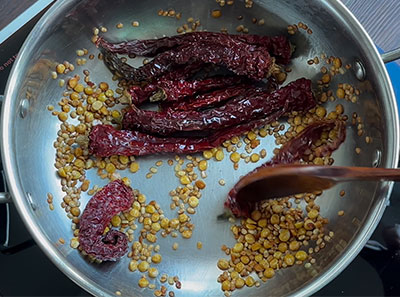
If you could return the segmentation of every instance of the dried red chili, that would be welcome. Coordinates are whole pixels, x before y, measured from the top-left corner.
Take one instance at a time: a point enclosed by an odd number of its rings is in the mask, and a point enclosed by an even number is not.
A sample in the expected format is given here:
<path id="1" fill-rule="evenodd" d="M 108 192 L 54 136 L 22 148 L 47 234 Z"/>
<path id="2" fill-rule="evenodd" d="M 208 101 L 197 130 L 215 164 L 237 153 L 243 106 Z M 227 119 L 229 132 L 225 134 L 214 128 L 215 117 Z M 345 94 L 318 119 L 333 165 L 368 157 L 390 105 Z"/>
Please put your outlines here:
<path id="1" fill-rule="evenodd" d="M 172 105 L 164 104 L 163 107 L 170 108 L 173 110 L 177 110 L 186 111 L 203 109 L 212 107 L 235 97 L 240 96 L 254 95 L 258 93 L 272 93 L 278 89 L 278 84 L 272 80 L 268 82 L 268 85 L 261 87 L 256 87 L 252 85 L 246 83 L 240 84 L 211 92 L 198 95 L 188 100 L 173 103 Z"/>
<path id="2" fill-rule="evenodd" d="M 211 131 L 219 130 L 246 122 L 259 119 L 284 109 L 288 112 L 296 110 L 304 110 L 304 107 L 311 107 L 315 105 L 314 97 L 311 88 L 311 81 L 305 78 L 301 78 L 272 93 L 262 92 L 256 89 L 252 89 L 247 93 L 231 100 L 222 106 L 204 111 L 177 111 L 169 109 L 165 111 L 161 112 L 142 110 L 134 106 L 124 115 L 123 122 L 124 129 L 133 130 L 138 130 L 147 133 L 167 136 L 178 132 L 189 131 Z"/>
<path id="3" fill-rule="evenodd" d="M 79 243 L 83 251 L 99 260 L 106 261 L 114 261 L 121 257 L 127 252 L 128 246 L 128 240 L 126 234 L 112 229 L 103 235 L 104 230 L 110 222 L 113 216 L 121 212 L 130 208 L 134 199 L 132 189 L 124 184 L 121 180 L 115 180 L 104 187 L 91 198 L 86 207 L 80 219 L 79 228 Z"/>
<path id="4" fill-rule="evenodd" d="M 122 77 L 128 80 L 138 81 L 151 80 L 162 75 L 180 65 L 185 65 L 195 63 L 209 63 L 225 67 L 231 71 L 238 75 L 243 75 L 253 79 L 260 80 L 270 76 L 274 72 L 279 70 L 265 47 L 248 44 L 232 38 L 228 38 L 217 43 L 212 40 L 208 41 L 194 42 L 190 44 L 181 46 L 161 53 L 148 63 L 138 68 L 135 68 L 124 62 L 113 53 L 101 47 L 104 56 L 104 60 L 109 68 L 116 71 Z"/>
<path id="5" fill-rule="evenodd" d="M 169 72 L 161 78 L 162 80 L 173 81 L 185 80 L 189 78 L 205 66 L 204 64 L 200 63 L 195 63 L 186 65 L 176 68 Z M 138 85 L 134 85 L 130 87 L 130 92 L 133 104 L 139 105 L 157 90 L 157 87 L 155 83 L 142 87 Z"/>
<path id="6" fill-rule="evenodd" d="M 184 98 L 200 92 L 206 92 L 213 89 L 224 88 L 239 83 L 243 78 L 236 76 L 232 77 L 214 77 L 201 80 L 172 80 L 161 78 L 158 80 L 143 87 L 137 86 L 132 86 L 129 91 L 133 103 L 137 106 L 148 100 L 151 102 L 163 101 L 170 102 L 178 101 Z"/>
<path id="7" fill-rule="evenodd" d="M 254 35 L 249 35 L 233 35 L 239 40 L 245 42 L 249 44 L 253 44 L 265 47 L 273 57 L 275 57 L 277 62 L 285 65 L 289 63 L 293 52 L 294 48 L 285 36 L 274 36 L 274 37 Z"/>
<path id="8" fill-rule="evenodd" d="M 208 66 L 203 63 L 199 62 L 198 63 L 194 63 L 180 66 L 175 68 L 171 71 L 164 75 L 162 78 L 168 80 L 184 80 L 188 79 L 192 76 L 197 72 L 207 67 Z"/>
<path id="9" fill-rule="evenodd" d="M 89 150 L 90 154 L 100 157 L 107 157 L 113 155 L 137 156 L 160 153 L 193 153 L 206 150 L 220 145 L 225 141 L 230 139 L 234 136 L 238 136 L 255 128 L 275 121 L 287 112 L 291 108 L 286 102 L 282 108 L 260 119 L 247 121 L 238 125 L 210 132 L 208 136 L 201 138 L 177 138 L 173 137 L 163 138 L 142 133 L 137 131 L 121 130 L 117 130 L 109 125 L 97 125 L 92 128 L 89 135 Z M 300 112 L 305 111 L 315 106 L 315 101 L 304 102 L 298 102 L 296 110 Z"/>
<path id="10" fill-rule="evenodd" d="M 116 43 L 111 43 L 101 37 L 97 39 L 97 46 L 104 48 L 113 53 L 124 54 L 131 54 L 152 57 L 160 53 L 177 47 L 186 44 L 196 43 L 200 41 L 211 41 L 219 43 L 225 43 L 225 41 L 230 39 L 237 40 L 249 44 L 262 46 L 266 48 L 272 56 L 276 57 L 278 62 L 286 65 L 289 61 L 292 53 L 292 49 L 289 40 L 284 36 L 276 36 L 272 37 L 268 36 L 250 35 L 232 35 L 223 33 L 209 32 L 192 32 L 181 35 L 178 35 L 156 39 L 140 40 L 136 39 L 124 42 Z"/>
<path id="11" fill-rule="evenodd" d="M 285 109 L 283 109 L 263 119 L 252 121 L 239 125 L 216 131 L 212 134 L 206 137 L 200 138 L 178 138 L 174 137 L 162 138 L 146 134 L 136 131 L 122 130 L 118 130 L 109 125 L 97 125 L 92 128 L 89 135 L 89 153 L 98 157 L 108 157 L 113 155 L 138 156 L 161 153 L 195 153 L 216 147 L 220 145 L 225 141 L 230 139 L 234 136 L 238 136 L 255 128 L 275 121 L 285 113 Z"/>
<path id="12" fill-rule="evenodd" d="M 139 156 L 161 153 L 192 153 L 205 150 L 214 147 L 210 141 L 202 139 L 178 138 L 161 138 L 135 131 L 123 130 L 117 130 L 109 125 L 95 125 L 92 129 L 89 135 L 89 153 L 98 157 L 107 157 L 112 155 Z"/>
<path id="13" fill-rule="evenodd" d="M 301 161 L 307 151 L 311 151 L 312 146 L 316 140 L 320 139 L 321 135 L 324 131 L 335 129 L 336 133 L 336 138 L 330 142 L 321 146 L 314 151 L 314 154 L 319 157 L 322 156 L 328 156 L 340 146 L 340 144 L 344 142 L 346 134 L 346 127 L 345 122 L 338 120 L 329 120 L 312 123 L 299 134 L 288 142 L 280 149 L 279 153 L 270 160 L 254 170 L 253 172 L 261 168 L 278 165 L 279 164 L 289 164 Z M 247 217 L 255 207 L 256 202 L 249 199 L 245 201 L 237 198 L 237 190 L 234 186 L 230 191 L 224 205 L 236 216 L 240 217 L 242 216 Z"/>
<path id="14" fill-rule="evenodd" d="M 245 95 L 248 91 L 250 86 L 242 84 L 243 85 L 228 87 L 226 89 L 216 90 L 212 92 L 204 94 L 197 95 L 196 97 L 191 99 L 187 101 L 183 101 L 177 102 L 170 106 L 171 110 L 182 111 L 186 111 L 197 110 L 201 108 L 206 108 L 222 102 L 226 101 L 230 99 L 241 95 Z"/>

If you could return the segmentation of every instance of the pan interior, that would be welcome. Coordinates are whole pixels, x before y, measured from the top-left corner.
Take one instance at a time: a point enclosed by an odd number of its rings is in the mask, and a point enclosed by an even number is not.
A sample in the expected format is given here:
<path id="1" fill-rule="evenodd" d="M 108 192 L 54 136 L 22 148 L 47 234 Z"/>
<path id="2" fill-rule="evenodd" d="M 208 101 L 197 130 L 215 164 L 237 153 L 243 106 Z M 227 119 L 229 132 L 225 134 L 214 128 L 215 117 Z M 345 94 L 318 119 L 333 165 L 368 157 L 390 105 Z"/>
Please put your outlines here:
<path id="1" fill-rule="evenodd" d="M 353 22 L 335 1 L 275 1 L 271 0 L 255 1 L 252 8 L 246 8 L 242 0 L 220 8 L 214 0 L 196 1 L 171 0 L 167 1 L 92 0 L 88 1 L 65 1 L 55 6 L 30 36 L 14 70 L 7 91 L 7 115 L 3 115 L 3 124 L 10 132 L 8 138 L 12 150 L 3 153 L 13 168 L 15 179 L 11 184 L 18 205 L 31 229 L 42 233 L 36 236 L 45 250 L 64 271 L 78 283 L 95 295 L 113 295 L 118 290 L 124 295 L 145 296 L 153 293 L 136 286 L 142 273 L 128 271 L 129 258 L 125 257 L 115 263 L 90 264 L 74 249 L 70 248 L 69 241 L 72 236 L 71 223 L 60 205 L 63 195 L 54 164 L 55 149 L 53 145 L 60 123 L 46 108 L 49 104 L 56 106 L 63 93 L 56 80 L 52 79 L 50 73 L 58 62 L 77 60 L 76 50 L 85 48 L 97 56 L 98 51 L 90 41 L 93 27 L 105 26 L 109 31 L 103 35 L 113 41 L 159 37 L 176 34 L 177 27 L 183 25 L 190 16 L 201 21 L 201 28 L 218 32 L 223 28 L 234 34 L 238 25 L 247 27 L 250 33 L 264 35 L 287 34 L 287 25 L 303 22 L 312 29 L 313 35 L 302 31 L 290 38 L 296 47 L 288 82 L 304 76 L 317 81 L 321 75 L 319 71 L 324 63 L 308 66 L 307 61 L 323 54 L 341 57 L 344 64 L 353 64 L 356 58 L 364 62 L 368 78 L 362 82 L 356 80 L 352 70 L 335 77 L 332 84 L 349 83 L 363 92 L 356 103 L 342 100 L 325 104 L 329 112 L 340 102 L 350 119 L 354 111 L 362 118 L 365 134 L 357 137 L 357 125 L 348 125 L 346 142 L 334 153 L 335 165 L 393 167 L 397 161 L 397 128 L 396 107 L 381 64 L 371 51 L 371 45 L 355 27 Z M 314 256 L 317 262 L 308 269 L 301 265 L 277 271 L 276 276 L 258 288 L 244 288 L 235 292 L 236 296 L 287 295 L 310 293 L 319 287 L 318 281 L 325 281 L 338 272 L 360 246 L 383 210 L 384 200 L 390 188 L 388 183 L 356 182 L 334 187 L 317 200 L 323 216 L 330 220 L 328 228 L 336 234 L 328 245 Z M 226 257 L 221 250 L 222 245 L 232 246 L 234 242 L 229 222 L 216 220 L 218 214 L 223 213 L 223 202 L 229 190 L 242 175 L 256 167 L 256 164 L 240 164 L 239 170 L 232 170 L 232 164 L 227 155 L 222 162 L 209 162 L 208 176 L 199 208 L 192 218 L 196 230 L 190 240 L 168 237 L 159 239 L 163 261 L 157 267 L 160 272 L 179 276 L 183 286 L 176 294 L 182 296 L 223 296 L 216 279 L 220 272 L 216 265 L 218 259 Z M 169 211 L 170 199 L 169 192 L 180 184 L 171 167 L 167 165 L 167 159 L 174 159 L 174 155 L 139 157 L 140 172 L 133 174 L 126 170 L 120 174 L 131 179 L 133 188 L 137 188 L 151 200 L 156 200 L 169 216 L 176 212 Z M 76 66 L 75 73 L 82 75 L 84 69 L 90 69 L 91 80 L 97 83 L 105 80 L 112 85 L 111 75 L 101 61 L 89 59 L 85 66 Z M 262 139 L 260 148 L 265 148 L 269 159 L 275 146 L 273 136 Z M 181 19 L 158 16 L 157 11 L 171 8 L 183 14 Z M 165 162 L 150 180 L 144 176 L 159 159 Z M 106 184 L 93 170 L 87 174 L 92 184 L 102 186 Z M 29 107 L 25 118 L 20 117 L 19 103 L 28 97 Z M 53 193 L 55 210 L 50 212 L 46 197 L 47 193 Z M 210 11 L 221 8 L 221 18 L 211 18 Z M 30 194 L 37 209 L 31 210 L 26 193 Z M 252 24 L 253 17 L 266 20 L 264 25 Z M 90 197 L 84 193 L 81 198 L 82 210 Z M 62 237 L 68 242 L 62 246 L 56 242 Z M 204 243 L 201 251 L 195 247 L 198 241 Z M 171 247 L 174 242 L 180 243 L 176 252 Z M 223 178 L 227 184 L 221 187 L 217 181 Z M 118 30 L 115 24 L 124 23 L 124 28 Z M 372 142 L 366 145 L 365 136 L 371 137 Z M 139 21 L 139 27 L 132 27 L 132 21 Z M 347 192 L 343 198 L 338 197 L 341 190 Z M 343 217 L 337 216 L 340 210 L 346 211 Z M 355 153 L 356 148 L 362 149 L 360 154 Z"/>

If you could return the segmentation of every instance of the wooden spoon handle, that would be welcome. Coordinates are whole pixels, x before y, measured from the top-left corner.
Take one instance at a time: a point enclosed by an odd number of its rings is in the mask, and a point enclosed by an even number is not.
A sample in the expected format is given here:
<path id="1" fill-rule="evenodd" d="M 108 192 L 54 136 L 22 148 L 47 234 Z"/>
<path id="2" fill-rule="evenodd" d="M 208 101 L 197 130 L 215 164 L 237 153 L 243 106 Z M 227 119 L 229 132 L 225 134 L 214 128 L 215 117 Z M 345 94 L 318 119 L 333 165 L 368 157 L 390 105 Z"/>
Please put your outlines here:
<path id="1" fill-rule="evenodd" d="M 292 164 L 290 165 L 282 165 L 271 167 L 260 168 L 243 177 L 235 186 L 237 193 L 237 199 L 243 199 L 249 201 L 256 201 L 274 198 L 284 197 L 302 193 L 306 193 L 326 190 L 338 183 L 358 180 L 362 181 L 369 180 L 383 180 L 400 181 L 400 169 L 371 168 L 365 167 L 316 166 L 310 165 Z"/>
<path id="2" fill-rule="evenodd" d="M 354 180 L 383 180 L 400 181 L 400 169 L 377 168 L 361 167 L 350 167 L 328 166 L 305 166 L 301 171 L 307 174 L 308 168 L 310 168 L 309 172 L 313 175 L 326 178 L 330 178 L 337 182 L 349 181 Z"/>

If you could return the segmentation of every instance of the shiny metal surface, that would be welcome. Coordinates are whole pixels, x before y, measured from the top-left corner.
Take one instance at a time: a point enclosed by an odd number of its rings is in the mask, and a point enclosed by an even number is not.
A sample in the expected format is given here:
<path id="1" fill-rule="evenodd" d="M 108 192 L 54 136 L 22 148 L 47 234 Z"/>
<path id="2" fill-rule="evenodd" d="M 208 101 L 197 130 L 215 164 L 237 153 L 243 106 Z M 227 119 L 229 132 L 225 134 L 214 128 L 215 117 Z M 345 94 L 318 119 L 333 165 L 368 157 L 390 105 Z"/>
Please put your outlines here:
<path id="1" fill-rule="evenodd" d="M 11 202 L 11 198 L 9 194 L 10 193 L 0 192 L 0 204 L 4 203 L 8 203 Z"/>
<path id="2" fill-rule="evenodd" d="M 353 70 L 356 78 L 360 81 L 364 81 L 366 78 L 367 73 L 366 72 L 365 68 L 362 62 L 358 60 L 356 60 L 353 65 Z"/>
<path id="3" fill-rule="evenodd" d="M 398 48 L 391 51 L 384 53 L 381 57 L 384 63 L 387 63 L 400 59 L 400 48 Z"/>
<path id="4" fill-rule="evenodd" d="M 56 105 L 63 92 L 49 74 L 57 62 L 76 60 L 75 50 L 81 48 L 98 53 L 90 41 L 92 28 L 104 25 L 109 29 L 105 36 L 115 41 L 133 38 L 148 38 L 175 34 L 177 28 L 189 17 L 199 18 L 204 29 L 218 32 L 223 26 L 233 33 L 239 23 L 236 16 L 244 16 L 242 23 L 253 33 L 264 34 L 285 33 L 287 25 L 302 21 L 314 30 L 312 35 L 297 34 L 293 39 L 297 46 L 289 81 L 304 75 L 316 79 L 319 68 L 307 65 L 307 60 L 323 53 L 342 57 L 345 64 L 353 64 L 356 58 L 363 62 L 366 72 L 366 80 L 360 83 L 351 71 L 334 79 L 334 83 L 349 82 L 363 92 L 357 104 L 341 101 L 348 115 L 355 111 L 363 118 L 366 132 L 374 141 L 367 146 L 363 137 L 358 137 L 355 126 L 348 127 L 348 139 L 334 155 L 335 165 L 354 166 L 372 166 L 377 155 L 381 156 L 378 166 L 392 168 L 397 165 L 399 146 L 399 126 L 396 102 L 384 65 L 374 45 L 359 24 L 339 1 L 298 0 L 265 0 L 255 1 L 252 9 L 246 9 L 240 0 L 233 5 L 222 8 L 223 16 L 219 19 L 210 18 L 210 11 L 219 7 L 214 0 L 196 1 L 171 0 L 165 1 L 91 0 L 83 1 L 58 1 L 44 16 L 27 39 L 13 68 L 7 87 L 2 112 L 2 157 L 11 194 L 21 216 L 35 239 L 43 250 L 66 275 L 93 295 L 100 296 L 113 296 L 118 289 L 123 295 L 152 296 L 152 291 L 139 289 L 137 285 L 140 274 L 129 272 L 127 257 L 116 263 L 90 264 L 67 244 L 61 245 L 55 244 L 61 236 L 68 242 L 72 234 L 70 222 L 59 205 L 62 195 L 55 169 L 53 142 L 60 122 L 45 109 L 48 104 Z M 369 238 L 382 215 L 393 184 L 376 182 L 360 183 L 354 182 L 325 192 L 318 200 L 323 216 L 328 217 L 335 236 L 330 244 L 315 256 L 317 262 L 307 271 L 302 265 L 278 271 L 277 275 L 259 288 L 242 289 L 235 292 L 235 296 L 286 295 L 302 296 L 313 293 L 330 281 L 351 262 Z M 172 239 L 159 239 L 163 261 L 159 266 L 160 272 L 179 276 L 183 287 L 175 292 L 177 296 L 223 296 L 216 279 L 219 272 L 215 263 L 224 254 L 219 250 L 222 244 L 231 245 L 233 241 L 228 222 L 217 222 L 216 217 L 223 209 L 222 202 L 229 189 L 241 175 L 254 168 L 256 164 L 248 164 L 235 171 L 226 157 L 223 162 L 211 163 L 208 170 L 207 186 L 197 213 L 193 218 L 196 228 L 191 240 L 176 240 L 181 248 L 177 251 L 171 251 Z M 140 189 L 149 199 L 157 200 L 165 210 L 170 204 L 168 193 L 178 182 L 170 168 L 164 165 L 150 181 L 144 177 L 148 169 L 158 159 L 165 160 L 172 156 L 153 156 L 139 159 L 141 170 L 134 176 L 127 172 L 120 173 L 131 178 L 133 187 Z M 77 67 L 75 72 L 81 74 L 83 69 L 90 68 L 92 81 L 111 81 L 111 75 L 102 63 L 92 60 L 84 67 Z M 160 8 L 165 9 L 172 8 L 183 13 L 182 20 L 156 16 Z M 271 157 L 274 146 L 274 139 L 266 137 L 261 143 Z M 54 195 L 55 210 L 50 212 L 45 198 L 48 191 Z M 21 102 L 24 98 L 30 101 L 25 118 L 20 116 Z M 95 172 L 90 172 L 89 177 L 95 184 L 104 185 L 105 181 L 97 177 Z M 266 25 L 258 26 L 251 23 L 252 17 L 265 19 Z M 336 199 L 341 189 L 346 191 L 346 199 Z M 336 213 L 343 208 L 347 214 L 339 219 Z M 203 249 L 199 251 L 195 247 L 197 241 L 203 241 Z M 218 181 L 222 176 L 226 182 L 225 187 L 218 186 Z M 117 30 L 115 25 L 120 22 L 125 23 L 124 29 Z M 82 195 L 82 208 L 88 202 L 88 196 Z M 140 22 L 140 27 L 129 26 L 134 19 Z M 355 147 L 361 147 L 362 154 L 354 154 Z M 335 104 L 327 103 L 327 109 L 333 109 Z"/>

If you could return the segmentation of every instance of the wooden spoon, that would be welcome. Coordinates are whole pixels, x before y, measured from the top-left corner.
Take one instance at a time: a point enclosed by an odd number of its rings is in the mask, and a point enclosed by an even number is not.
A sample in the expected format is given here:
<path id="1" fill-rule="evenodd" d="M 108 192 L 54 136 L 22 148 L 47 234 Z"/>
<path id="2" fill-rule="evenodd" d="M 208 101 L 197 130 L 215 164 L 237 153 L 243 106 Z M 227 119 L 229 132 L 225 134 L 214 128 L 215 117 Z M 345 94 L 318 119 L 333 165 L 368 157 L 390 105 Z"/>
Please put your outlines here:
<path id="1" fill-rule="evenodd" d="M 396 181 L 400 180 L 400 169 L 371 168 L 367 167 L 349 167 L 327 166 L 301 165 L 281 165 L 279 166 L 261 168 L 245 176 L 239 181 L 235 187 L 237 191 L 237 200 L 241 199 L 254 202 L 269 199 L 285 197 L 297 194 L 308 193 L 325 190 L 341 182 L 360 180 L 385 180 Z"/>

